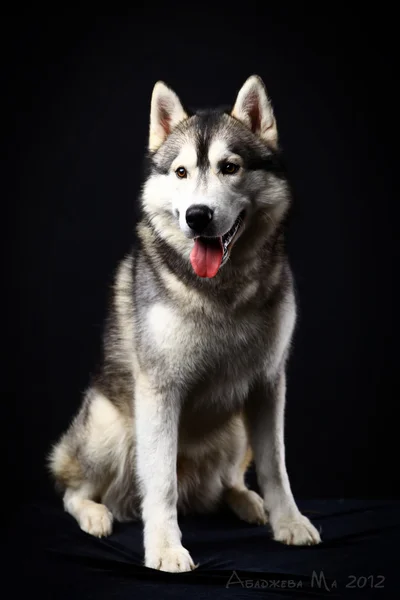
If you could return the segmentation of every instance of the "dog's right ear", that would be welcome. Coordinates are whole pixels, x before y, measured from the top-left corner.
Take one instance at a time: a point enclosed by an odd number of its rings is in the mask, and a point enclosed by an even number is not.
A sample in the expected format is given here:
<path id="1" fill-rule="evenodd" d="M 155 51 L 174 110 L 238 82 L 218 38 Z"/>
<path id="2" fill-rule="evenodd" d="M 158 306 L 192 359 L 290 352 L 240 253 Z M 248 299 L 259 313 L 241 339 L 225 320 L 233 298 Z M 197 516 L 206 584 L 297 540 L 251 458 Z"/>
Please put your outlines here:
<path id="1" fill-rule="evenodd" d="M 150 118 L 149 149 L 152 152 L 156 151 L 166 139 L 176 125 L 188 117 L 176 93 L 171 89 L 162 81 L 158 81 L 155 85 L 152 92 Z"/>
<path id="2" fill-rule="evenodd" d="M 239 92 L 233 109 L 231 115 L 244 124 L 255 134 L 268 143 L 273 147 L 277 147 L 278 139 L 277 125 L 271 103 L 269 99 L 262 79 L 256 75 L 252 75 L 246 81 Z"/>

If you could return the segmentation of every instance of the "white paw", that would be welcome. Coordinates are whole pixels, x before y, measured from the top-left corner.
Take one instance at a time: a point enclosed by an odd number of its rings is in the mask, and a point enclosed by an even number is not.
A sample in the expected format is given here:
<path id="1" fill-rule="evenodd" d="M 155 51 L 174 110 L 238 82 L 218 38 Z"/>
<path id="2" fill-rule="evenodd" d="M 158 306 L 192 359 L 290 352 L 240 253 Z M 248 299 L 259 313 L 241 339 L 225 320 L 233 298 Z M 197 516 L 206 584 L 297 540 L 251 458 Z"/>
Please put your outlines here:
<path id="1" fill-rule="evenodd" d="M 102 504 L 91 503 L 86 505 L 81 511 L 79 521 L 81 529 L 91 535 L 101 538 L 101 537 L 110 535 L 112 531 L 113 519 L 112 513 Z"/>
<path id="2" fill-rule="evenodd" d="M 264 507 L 263 499 L 255 492 L 251 490 L 244 490 L 246 491 L 237 492 L 234 497 L 231 497 L 231 507 L 240 519 L 248 523 L 253 524 L 265 525 L 268 520 Z"/>
<path id="3" fill-rule="evenodd" d="M 145 566 L 150 568 L 173 573 L 185 572 L 193 570 L 195 566 L 188 551 L 182 546 L 176 547 L 168 547 L 161 550 L 146 553 Z"/>
<path id="4" fill-rule="evenodd" d="M 292 545 L 312 545 L 320 543 L 321 541 L 320 535 L 316 528 L 312 525 L 308 518 L 299 513 L 297 516 L 287 518 L 283 517 L 278 520 L 273 527 L 274 539 L 285 544 Z"/>

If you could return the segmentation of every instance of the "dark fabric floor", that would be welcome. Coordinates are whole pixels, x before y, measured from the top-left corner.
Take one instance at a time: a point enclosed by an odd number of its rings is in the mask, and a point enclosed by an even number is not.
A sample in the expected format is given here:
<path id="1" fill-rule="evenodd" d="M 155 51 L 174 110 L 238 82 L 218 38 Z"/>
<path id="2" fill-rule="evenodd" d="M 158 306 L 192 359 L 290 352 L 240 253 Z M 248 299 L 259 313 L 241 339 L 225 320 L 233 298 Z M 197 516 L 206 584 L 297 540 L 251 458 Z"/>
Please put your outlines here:
<path id="1" fill-rule="evenodd" d="M 141 524 L 137 523 L 116 524 L 114 532 L 109 538 L 98 540 L 82 532 L 72 518 L 64 513 L 60 504 L 37 503 L 24 506 L 9 525 L 11 532 L 6 546 L 7 564 L 3 578 L 3 590 L 10 588 L 5 598 L 71 599 L 84 599 L 182 598 L 201 599 L 209 597 L 225 599 L 267 597 L 306 598 L 311 597 L 400 598 L 400 569 L 398 540 L 400 533 L 400 503 L 394 501 L 330 500 L 298 501 L 299 506 L 321 531 L 324 542 L 317 547 L 298 548 L 285 546 L 272 540 L 268 528 L 246 525 L 227 513 L 205 517 L 187 517 L 180 520 L 184 543 L 199 567 L 189 574 L 167 574 L 145 568 L 143 564 Z"/>

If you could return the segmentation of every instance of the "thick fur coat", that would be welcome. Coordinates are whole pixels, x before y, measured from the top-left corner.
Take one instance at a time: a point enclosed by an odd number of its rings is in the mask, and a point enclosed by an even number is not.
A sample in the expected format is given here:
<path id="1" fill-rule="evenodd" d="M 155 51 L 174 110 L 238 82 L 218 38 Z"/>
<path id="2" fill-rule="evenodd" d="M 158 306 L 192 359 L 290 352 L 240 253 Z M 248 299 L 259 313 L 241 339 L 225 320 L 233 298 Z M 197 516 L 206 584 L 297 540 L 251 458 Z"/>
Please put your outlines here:
<path id="1" fill-rule="evenodd" d="M 143 519 L 146 566 L 178 573 L 195 568 L 190 553 L 182 546 L 178 512 L 212 511 L 225 504 L 243 520 L 264 525 L 268 519 L 275 539 L 288 544 L 315 544 L 321 540 L 316 528 L 298 511 L 286 473 L 284 443 L 285 372 L 296 316 L 296 306 L 291 271 L 285 253 L 283 223 L 290 205 L 290 190 L 282 165 L 276 122 L 263 82 L 253 75 L 242 86 L 231 111 L 210 110 L 189 114 L 171 89 L 159 81 L 155 86 L 150 106 L 149 171 L 140 196 L 142 215 L 136 227 L 137 244 L 117 269 L 110 309 L 104 333 L 104 358 L 84 397 L 80 411 L 50 453 L 50 469 L 63 492 L 64 506 L 86 532 L 98 536 L 111 534 L 113 520 Z M 243 475 L 254 457 L 262 497 L 247 488 Z"/>

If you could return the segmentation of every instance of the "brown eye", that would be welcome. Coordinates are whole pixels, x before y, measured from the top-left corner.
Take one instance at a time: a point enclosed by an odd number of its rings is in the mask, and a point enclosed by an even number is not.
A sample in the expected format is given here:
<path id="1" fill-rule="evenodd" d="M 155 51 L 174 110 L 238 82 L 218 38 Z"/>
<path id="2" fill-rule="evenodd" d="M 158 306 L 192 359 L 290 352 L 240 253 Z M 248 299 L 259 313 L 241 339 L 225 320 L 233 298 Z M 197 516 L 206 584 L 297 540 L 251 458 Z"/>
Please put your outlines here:
<path id="1" fill-rule="evenodd" d="M 177 176 L 182 179 L 187 177 L 187 172 L 185 168 L 184 167 L 180 167 L 175 171 Z"/>
<path id="2" fill-rule="evenodd" d="M 235 174 L 239 169 L 239 165 L 232 163 L 231 163 L 227 162 L 229 163 L 224 163 L 221 168 L 221 172 L 224 174 L 229 174 L 227 175 Z"/>

